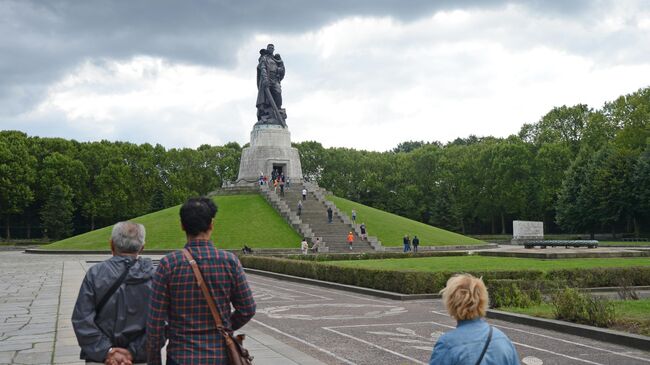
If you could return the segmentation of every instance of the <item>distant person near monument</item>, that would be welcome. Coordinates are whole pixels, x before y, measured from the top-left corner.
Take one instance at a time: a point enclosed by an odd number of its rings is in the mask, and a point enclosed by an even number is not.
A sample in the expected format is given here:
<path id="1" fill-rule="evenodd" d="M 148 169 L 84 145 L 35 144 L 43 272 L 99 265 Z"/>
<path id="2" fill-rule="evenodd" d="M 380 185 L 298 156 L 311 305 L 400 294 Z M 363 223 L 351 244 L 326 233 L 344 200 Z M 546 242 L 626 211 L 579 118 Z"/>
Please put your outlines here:
<path id="1" fill-rule="evenodd" d="M 363 240 L 367 239 L 366 225 L 362 221 L 362 223 L 359 228 L 360 228 L 361 234 L 361 239 Z"/>
<path id="2" fill-rule="evenodd" d="M 258 124 L 277 124 L 286 127 L 285 118 L 286 120 L 286 111 L 282 108 L 282 99 L 280 82 L 283 80 L 285 73 L 284 63 L 279 54 L 274 54 L 274 44 L 268 44 L 266 49 L 261 49 L 257 69 L 257 79 L 258 93 L 256 105 L 257 111 Z"/>

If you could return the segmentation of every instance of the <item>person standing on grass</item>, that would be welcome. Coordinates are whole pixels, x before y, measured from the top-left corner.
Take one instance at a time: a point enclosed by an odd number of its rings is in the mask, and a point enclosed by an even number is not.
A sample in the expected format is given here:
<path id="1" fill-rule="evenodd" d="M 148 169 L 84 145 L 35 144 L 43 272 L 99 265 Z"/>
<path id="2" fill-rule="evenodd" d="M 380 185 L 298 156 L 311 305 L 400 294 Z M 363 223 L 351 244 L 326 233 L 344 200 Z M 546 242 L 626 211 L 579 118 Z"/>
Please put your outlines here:
<path id="1" fill-rule="evenodd" d="M 352 250 L 352 245 L 354 241 L 354 235 L 352 231 L 350 231 L 347 237 L 347 241 L 349 246 L 349 250 Z"/>
<path id="2" fill-rule="evenodd" d="M 138 257 L 145 245 L 145 229 L 143 225 L 130 222 L 118 222 L 113 228 L 110 241 L 110 246 L 113 257 L 90 267 L 83 280 L 71 318 L 73 328 L 81 351 L 80 358 L 90 362 L 97 362 L 112 365 L 127 365 L 146 361 L 146 317 L 148 310 L 151 287 L 151 279 L 154 273 L 154 269 L 151 259 Z"/>
<path id="3" fill-rule="evenodd" d="M 328 206 L 327 212 L 328 222 L 329 223 L 331 224 L 333 221 L 333 211 L 331 207 L 332 206 Z"/>
<path id="4" fill-rule="evenodd" d="M 418 239 L 417 235 L 414 235 L 414 238 L 412 240 L 413 252 L 416 253 L 418 252 L 419 241 L 419 237 Z"/>
<path id="5" fill-rule="evenodd" d="M 484 320 L 488 306 L 489 299 L 487 290 L 481 278 L 477 278 L 468 274 L 455 275 L 448 280 L 446 286 L 441 292 L 443 302 L 450 316 L 457 320 L 457 328 L 443 334 L 435 344 L 429 361 L 430 365 L 474 364 L 493 365 L 519 365 L 519 355 L 509 338 L 500 330 L 491 326 Z"/>
<path id="6" fill-rule="evenodd" d="M 411 251 L 410 243 L 410 239 L 408 235 L 405 235 L 403 238 L 403 252 L 405 253 Z"/>
<path id="7" fill-rule="evenodd" d="M 357 213 L 355 209 L 352 209 L 351 214 L 351 216 L 353 224 L 356 224 L 356 221 Z"/>
<path id="8" fill-rule="evenodd" d="M 161 364 L 161 349 L 169 339 L 166 350 L 168 365 L 185 364 L 195 365 L 206 364 L 226 364 L 228 356 L 225 346 L 225 341 L 212 316 L 206 300 L 197 282 L 189 261 L 184 256 L 183 251 L 175 251 L 162 258 L 154 275 L 147 327 L 148 338 L 147 351 L 149 364 L 157 365 Z M 180 209 L 181 226 L 187 237 L 186 249 L 198 265 L 207 286 L 212 295 L 224 326 L 229 331 L 234 331 L 245 325 L 255 315 L 256 305 L 240 261 L 233 253 L 217 249 L 211 241 L 211 237 L 214 226 L 213 219 L 217 212 L 217 206 L 210 198 L 190 198 Z"/>

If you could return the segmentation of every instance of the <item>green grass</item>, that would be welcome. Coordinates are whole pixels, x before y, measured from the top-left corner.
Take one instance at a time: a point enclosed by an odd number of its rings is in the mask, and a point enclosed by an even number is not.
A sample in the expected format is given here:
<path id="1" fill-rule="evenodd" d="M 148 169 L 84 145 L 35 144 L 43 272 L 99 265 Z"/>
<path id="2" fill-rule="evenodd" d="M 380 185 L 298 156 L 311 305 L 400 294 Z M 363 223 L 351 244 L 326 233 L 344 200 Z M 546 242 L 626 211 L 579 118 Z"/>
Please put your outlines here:
<path id="1" fill-rule="evenodd" d="M 635 241 L 628 241 L 630 242 L 624 241 L 599 241 L 599 246 L 622 245 L 620 246 L 650 246 L 650 242 L 646 241 L 647 242 Z"/>
<path id="2" fill-rule="evenodd" d="M 539 259 L 496 257 L 474 256 L 407 258 L 399 259 L 363 260 L 327 262 L 328 264 L 340 266 L 368 268 L 388 270 L 434 272 L 441 271 L 463 272 L 468 271 L 499 271 L 536 269 L 546 271 L 556 269 L 615 267 L 650 266 L 650 259 L 646 258 L 592 258 L 543 260 Z"/>
<path id="3" fill-rule="evenodd" d="M 212 237 L 217 247 L 239 249 L 245 244 L 253 248 L 298 248 L 301 238 L 260 195 L 233 195 L 214 197 L 219 209 L 215 221 L 215 227 Z M 146 244 L 145 249 L 174 249 L 181 248 L 185 242 L 185 235 L 180 226 L 179 205 L 132 219 L 135 222 L 143 224 L 146 230 Z M 53 243 L 42 248 L 49 249 L 103 250 L 108 248 L 112 225 Z"/>
<path id="4" fill-rule="evenodd" d="M 650 298 L 638 300 L 613 300 L 615 316 L 615 323 L 609 327 L 641 334 L 648 336 L 650 335 Z M 501 310 L 528 315 L 544 318 L 554 318 L 554 309 L 552 305 L 548 303 L 544 303 L 526 308 L 512 307 L 498 308 Z"/>
<path id="5" fill-rule="evenodd" d="M 351 209 L 357 210 L 357 223 L 365 223 L 368 230 L 369 235 L 378 237 L 383 246 L 401 246 L 403 237 L 407 233 L 411 239 L 416 234 L 420 240 L 420 245 L 442 246 L 443 245 L 462 245 L 483 244 L 484 242 L 476 239 L 435 227 L 364 205 L 345 199 L 333 196 L 328 196 L 327 199 L 335 203 L 340 210 L 351 217 Z"/>

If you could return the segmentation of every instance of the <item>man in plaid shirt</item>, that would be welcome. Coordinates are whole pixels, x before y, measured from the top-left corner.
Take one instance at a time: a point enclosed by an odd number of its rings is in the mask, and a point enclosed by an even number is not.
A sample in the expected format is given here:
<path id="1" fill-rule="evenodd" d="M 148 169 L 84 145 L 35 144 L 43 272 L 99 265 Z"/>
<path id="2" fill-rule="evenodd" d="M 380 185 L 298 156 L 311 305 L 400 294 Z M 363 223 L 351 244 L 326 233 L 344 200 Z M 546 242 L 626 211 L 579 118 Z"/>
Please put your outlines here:
<path id="1" fill-rule="evenodd" d="M 189 262 L 185 259 L 181 251 L 176 251 L 161 259 L 154 277 L 147 326 L 148 342 L 147 347 L 149 364 L 161 364 L 161 349 L 168 338 L 167 353 L 167 364 L 226 364 L 227 356 L 224 340 L 219 332 L 196 280 Z M 196 261 L 211 292 L 225 327 L 235 331 L 245 324 L 255 315 L 256 305 L 240 262 L 234 254 L 216 249 L 210 239 L 217 208 L 214 202 L 207 198 L 191 198 L 180 209 L 181 223 L 187 237 L 185 248 L 189 250 Z M 231 314 L 231 303 L 235 310 Z"/>

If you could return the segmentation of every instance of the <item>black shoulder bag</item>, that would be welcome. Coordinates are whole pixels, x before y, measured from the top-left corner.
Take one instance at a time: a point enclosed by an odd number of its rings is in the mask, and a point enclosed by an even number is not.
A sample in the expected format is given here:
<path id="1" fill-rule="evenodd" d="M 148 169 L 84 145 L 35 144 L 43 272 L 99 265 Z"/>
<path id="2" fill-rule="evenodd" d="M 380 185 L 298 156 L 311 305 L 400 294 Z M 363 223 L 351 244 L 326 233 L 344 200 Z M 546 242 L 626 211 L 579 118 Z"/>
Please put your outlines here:
<path id="1" fill-rule="evenodd" d="M 481 362 L 484 357 L 484 356 L 489 345 L 491 340 L 493 330 L 492 326 L 489 326 L 489 331 L 488 335 L 487 340 L 482 351 L 478 360 L 476 363 L 476 365 L 480 365 Z"/>

